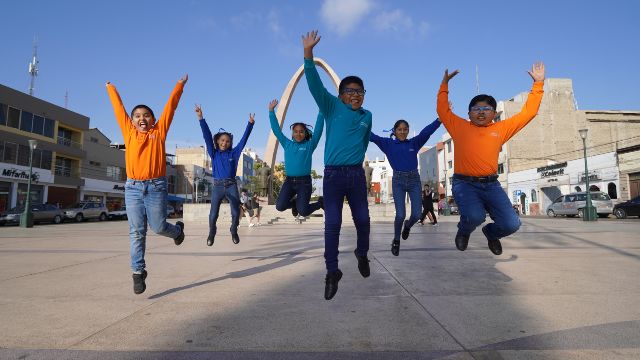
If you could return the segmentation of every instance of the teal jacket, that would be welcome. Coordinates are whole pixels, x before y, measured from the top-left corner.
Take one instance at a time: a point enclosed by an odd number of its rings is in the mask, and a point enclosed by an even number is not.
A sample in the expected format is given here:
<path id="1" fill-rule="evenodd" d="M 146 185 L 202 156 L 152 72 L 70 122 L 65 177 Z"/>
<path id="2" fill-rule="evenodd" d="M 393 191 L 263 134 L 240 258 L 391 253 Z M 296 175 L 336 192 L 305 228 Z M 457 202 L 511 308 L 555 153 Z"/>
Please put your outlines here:
<path id="1" fill-rule="evenodd" d="M 372 125 L 372 116 L 371 112 L 362 108 L 354 111 L 350 105 L 345 104 L 337 97 L 329 93 L 323 85 L 313 59 L 304 59 L 304 67 L 305 75 L 309 89 L 321 113 L 325 115 L 326 129 L 326 134 L 324 158 L 325 166 L 339 166 L 362 165 L 369 142 L 369 138 Z"/>
<path id="2" fill-rule="evenodd" d="M 274 111 L 270 111 L 269 114 L 271 128 L 274 134 L 282 146 L 285 152 L 285 172 L 287 176 L 306 176 L 311 174 L 312 156 L 314 150 L 315 150 L 322 135 L 324 124 L 324 117 L 322 113 L 319 113 L 313 131 L 312 136 L 310 140 L 304 140 L 301 142 L 297 142 L 286 137 L 280 128 L 278 120 Z"/>

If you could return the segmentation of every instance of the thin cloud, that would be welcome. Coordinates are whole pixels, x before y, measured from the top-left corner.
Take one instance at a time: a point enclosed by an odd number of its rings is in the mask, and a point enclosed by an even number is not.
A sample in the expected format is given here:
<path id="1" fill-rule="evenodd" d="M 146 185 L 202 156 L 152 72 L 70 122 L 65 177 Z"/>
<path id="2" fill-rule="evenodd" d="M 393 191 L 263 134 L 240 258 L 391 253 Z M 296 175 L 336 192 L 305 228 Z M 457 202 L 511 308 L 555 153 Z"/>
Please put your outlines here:
<path id="1" fill-rule="evenodd" d="M 321 16 L 328 28 L 333 30 L 343 37 L 353 31 L 366 15 L 370 13 L 373 7 L 373 1 L 369 0 L 350 0 L 346 1 L 342 0 L 325 0 L 321 8 Z"/>
<path id="2" fill-rule="evenodd" d="M 421 21 L 416 23 L 411 16 L 407 14 L 401 9 L 396 9 L 389 11 L 384 11 L 375 16 L 373 20 L 373 25 L 376 30 L 383 32 L 404 33 L 402 34 L 410 33 L 417 34 L 424 37 L 427 34 L 429 27 L 427 22 Z"/>

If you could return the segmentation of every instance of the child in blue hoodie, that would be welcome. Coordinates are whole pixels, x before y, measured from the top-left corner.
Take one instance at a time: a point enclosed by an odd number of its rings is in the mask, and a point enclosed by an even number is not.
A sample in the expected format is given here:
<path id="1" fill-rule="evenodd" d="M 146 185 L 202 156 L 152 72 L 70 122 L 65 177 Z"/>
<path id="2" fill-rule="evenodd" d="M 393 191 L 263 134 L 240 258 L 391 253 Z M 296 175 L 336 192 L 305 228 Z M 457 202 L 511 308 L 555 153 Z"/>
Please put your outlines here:
<path id="1" fill-rule="evenodd" d="M 394 224 L 394 236 L 391 249 L 393 255 L 399 256 L 400 240 L 400 234 L 405 241 L 408 237 L 412 226 L 420 219 L 421 211 L 421 182 L 417 167 L 417 156 L 420 149 L 441 124 L 438 118 L 427 126 L 415 137 L 408 139 L 409 125 L 407 121 L 401 119 L 395 123 L 390 138 L 384 138 L 371 132 L 370 141 L 375 143 L 385 154 L 393 170 L 392 188 L 396 214 Z M 408 192 L 411 204 L 411 214 L 408 220 L 404 220 L 406 214 L 405 199 Z M 403 222 L 404 228 L 401 233 Z"/>
<path id="2" fill-rule="evenodd" d="M 276 209 L 281 212 L 291 208 L 294 216 L 300 215 L 307 216 L 322 207 L 322 198 L 313 204 L 309 203 L 312 191 L 311 169 L 312 155 L 317 146 L 322 134 L 324 125 L 324 116 L 319 112 L 314 128 L 315 132 L 310 131 L 305 123 L 292 123 L 292 140 L 288 139 L 282 132 L 274 110 L 279 102 L 274 99 L 269 104 L 269 115 L 271 128 L 275 136 L 282 146 L 285 152 L 285 168 L 286 178 L 276 202 Z M 298 197 L 293 200 L 294 196 Z"/>
<path id="3" fill-rule="evenodd" d="M 195 111 L 198 116 L 200 125 L 206 145 L 207 150 L 212 160 L 213 174 L 213 188 L 211 202 L 211 208 L 209 218 L 209 234 L 207 240 L 207 245 L 212 247 L 217 230 L 217 222 L 220 205 L 224 197 L 228 199 L 231 209 L 232 220 L 230 230 L 234 244 L 238 244 L 240 240 L 237 230 L 239 224 L 240 204 L 238 188 L 235 177 L 239 158 L 251 132 L 253 127 L 255 114 L 249 114 L 249 120 L 244 133 L 240 141 L 236 147 L 233 147 L 233 135 L 225 131 L 221 131 L 213 136 L 203 116 L 201 107 L 196 104 Z"/>

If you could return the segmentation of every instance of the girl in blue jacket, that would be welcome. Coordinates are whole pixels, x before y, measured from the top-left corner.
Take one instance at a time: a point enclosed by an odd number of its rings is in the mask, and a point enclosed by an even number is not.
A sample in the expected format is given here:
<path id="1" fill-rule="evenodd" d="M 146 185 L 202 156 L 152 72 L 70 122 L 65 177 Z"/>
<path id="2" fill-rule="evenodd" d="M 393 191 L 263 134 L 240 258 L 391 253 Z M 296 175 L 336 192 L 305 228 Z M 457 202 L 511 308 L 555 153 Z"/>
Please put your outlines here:
<path id="1" fill-rule="evenodd" d="M 415 137 L 408 139 L 409 125 L 406 120 L 399 120 L 395 123 L 390 138 L 384 138 L 371 132 L 370 141 L 376 144 L 385 154 L 393 170 L 392 189 L 396 213 L 394 224 L 394 236 L 391 249 L 393 255 L 398 256 L 400 245 L 399 238 L 408 239 L 410 228 L 420 219 L 421 211 L 421 182 L 417 167 L 417 156 L 420 149 L 441 124 L 438 118 L 428 125 Z M 405 198 L 408 193 L 411 204 L 411 214 L 409 219 L 405 221 L 406 210 L 405 205 Z M 402 228 L 404 221 L 404 230 Z"/>

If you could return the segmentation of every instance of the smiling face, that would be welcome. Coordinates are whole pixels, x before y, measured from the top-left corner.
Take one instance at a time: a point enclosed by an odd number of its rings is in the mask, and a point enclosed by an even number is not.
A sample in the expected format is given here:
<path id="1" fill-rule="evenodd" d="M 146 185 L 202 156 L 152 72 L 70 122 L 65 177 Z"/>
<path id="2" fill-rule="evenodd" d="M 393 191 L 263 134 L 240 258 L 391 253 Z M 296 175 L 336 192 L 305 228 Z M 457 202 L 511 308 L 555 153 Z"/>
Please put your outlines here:
<path id="1" fill-rule="evenodd" d="M 408 124 L 404 122 L 400 122 L 394 129 L 394 134 L 398 140 L 403 141 L 407 139 L 409 132 L 409 128 Z"/>
<path id="2" fill-rule="evenodd" d="M 468 114 L 471 121 L 474 125 L 479 126 L 486 126 L 492 123 L 495 117 L 496 113 L 494 108 L 488 102 L 484 101 L 479 101 L 474 104 L 470 109 Z"/>
<path id="3" fill-rule="evenodd" d="M 144 133 L 148 132 L 154 124 L 155 124 L 156 120 L 152 112 L 148 108 L 144 107 L 137 107 L 132 114 L 132 122 L 134 126 L 139 132 Z"/>
<path id="4" fill-rule="evenodd" d="M 340 94 L 339 97 L 344 104 L 351 105 L 352 109 L 356 110 L 361 108 L 364 100 L 364 96 L 365 90 L 359 84 L 355 83 L 348 83 L 344 88 Z"/>
<path id="5" fill-rule="evenodd" d="M 216 144 L 218 148 L 220 151 L 224 151 L 228 149 L 231 145 L 231 139 L 228 135 L 224 134 L 217 139 Z"/>
<path id="6" fill-rule="evenodd" d="M 292 132 L 292 137 L 295 141 L 299 143 L 305 140 L 306 134 L 306 128 L 305 126 L 300 124 L 293 127 Z"/>

